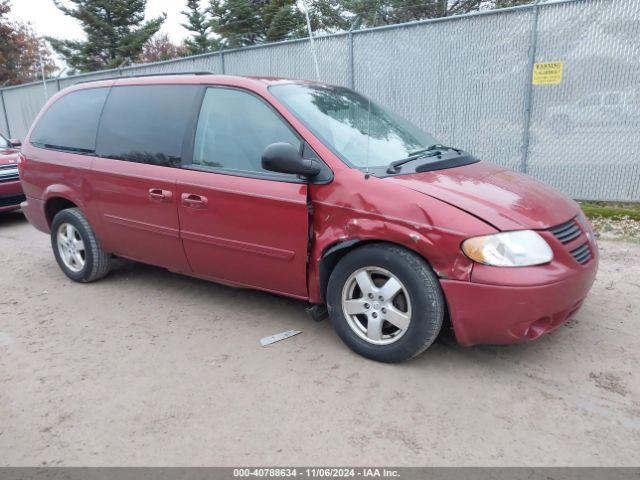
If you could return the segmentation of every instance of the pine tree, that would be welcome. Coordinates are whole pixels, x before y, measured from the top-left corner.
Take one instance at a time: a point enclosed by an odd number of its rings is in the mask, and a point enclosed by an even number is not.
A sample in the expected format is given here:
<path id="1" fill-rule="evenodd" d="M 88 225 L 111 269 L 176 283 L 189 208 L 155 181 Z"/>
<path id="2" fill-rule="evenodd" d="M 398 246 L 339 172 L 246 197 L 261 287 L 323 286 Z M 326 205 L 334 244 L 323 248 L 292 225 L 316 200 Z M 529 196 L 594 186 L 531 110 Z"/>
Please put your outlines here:
<path id="1" fill-rule="evenodd" d="M 210 0 L 211 26 L 213 32 L 219 36 L 223 45 L 227 48 L 232 48 L 302 37 L 307 35 L 306 18 L 300 2 L 296 0 Z M 310 8 L 310 17 L 313 31 L 329 32 L 346 28 L 349 24 L 342 15 L 343 11 L 340 6 L 341 0 L 305 0 Z"/>
<path id="2" fill-rule="evenodd" d="M 211 26 L 204 9 L 201 9 L 199 0 L 187 0 L 186 11 L 181 12 L 187 19 L 187 23 L 181 25 L 194 35 L 184 42 L 187 51 L 189 55 L 195 55 L 205 53 L 211 50 L 216 50 L 219 46 L 217 41 L 210 38 L 210 32 Z"/>
<path id="3" fill-rule="evenodd" d="M 366 27 L 395 24 L 431 18 L 438 18 L 477 11 L 482 7 L 492 8 L 497 3 L 528 3 L 532 0 L 342 0 L 342 5 L 347 12 L 356 19 L 359 25 Z"/>
<path id="4" fill-rule="evenodd" d="M 75 7 L 68 7 L 62 4 L 60 0 L 54 0 L 55 6 L 67 15 L 76 19 L 81 23 L 86 36 L 86 41 L 59 40 L 52 38 L 48 39 L 55 51 L 62 55 L 71 69 L 80 72 L 85 72 L 118 67 L 135 61 L 140 55 L 145 44 L 160 28 L 166 17 L 166 14 L 148 21 L 143 20 L 147 0 L 70 0 Z"/>
<path id="5" fill-rule="evenodd" d="M 504 8 L 523 5 L 534 3 L 534 0 L 494 0 L 494 8 Z"/>

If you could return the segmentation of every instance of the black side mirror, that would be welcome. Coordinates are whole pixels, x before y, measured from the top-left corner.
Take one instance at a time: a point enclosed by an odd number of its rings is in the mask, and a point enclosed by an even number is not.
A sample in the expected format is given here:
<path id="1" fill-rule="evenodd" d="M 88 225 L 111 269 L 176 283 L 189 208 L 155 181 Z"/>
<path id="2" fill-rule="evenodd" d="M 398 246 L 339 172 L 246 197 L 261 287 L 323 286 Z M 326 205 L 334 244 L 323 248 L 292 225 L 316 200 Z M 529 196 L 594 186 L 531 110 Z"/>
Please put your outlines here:
<path id="1" fill-rule="evenodd" d="M 295 174 L 307 177 L 313 177 L 319 174 L 321 170 L 320 166 L 316 161 L 309 159 L 303 159 L 298 149 L 288 143 L 273 143 L 266 147 L 262 155 L 261 163 L 265 170 L 281 173 L 290 174 Z"/>
<path id="2" fill-rule="evenodd" d="M 10 143 L 12 147 L 17 148 L 21 147 L 22 144 L 20 140 L 18 139 L 10 139 L 9 142 Z"/>

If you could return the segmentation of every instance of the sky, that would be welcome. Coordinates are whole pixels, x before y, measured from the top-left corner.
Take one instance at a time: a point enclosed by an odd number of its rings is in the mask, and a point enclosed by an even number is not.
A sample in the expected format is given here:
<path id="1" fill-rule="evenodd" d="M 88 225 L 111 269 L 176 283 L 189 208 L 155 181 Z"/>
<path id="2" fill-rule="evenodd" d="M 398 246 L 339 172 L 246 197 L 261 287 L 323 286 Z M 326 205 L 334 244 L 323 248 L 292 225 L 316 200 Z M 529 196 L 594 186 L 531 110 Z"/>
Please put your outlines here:
<path id="1" fill-rule="evenodd" d="M 43 36 L 49 36 L 64 39 L 83 39 L 83 31 L 76 20 L 65 15 L 55 7 L 52 0 L 11 0 L 12 8 L 9 18 L 26 23 L 29 22 L 37 34 Z M 186 0 L 147 0 L 146 18 L 153 18 L 164 12 L 168 15 L 162 27 L 161 31 L 168 34 L 172 41 L 179 43 L 190 34 L 180 25 L 187 19 L 179 13 L 185 9 Z"/>

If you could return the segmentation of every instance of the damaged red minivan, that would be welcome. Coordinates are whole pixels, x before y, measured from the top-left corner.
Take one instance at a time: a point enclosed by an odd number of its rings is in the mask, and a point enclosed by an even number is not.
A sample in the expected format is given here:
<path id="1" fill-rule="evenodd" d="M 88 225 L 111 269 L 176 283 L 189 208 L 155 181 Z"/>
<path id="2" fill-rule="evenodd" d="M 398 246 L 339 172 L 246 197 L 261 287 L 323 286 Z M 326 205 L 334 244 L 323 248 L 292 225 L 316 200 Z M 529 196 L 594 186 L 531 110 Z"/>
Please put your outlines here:
<path id="1" fill-rule="evenodd" d="M 396 362 L 416 356 L 430 346 L 448 317 L 460 345 L 503 344 L 532 340 L 561 326 L 579 309 L 594 280 L 599 256 L 592 230 L 577 204 L 557 191 L 526 176 L 479 160 L 461 149 L 445 145 L 412 124 L 350 89 L 305 81 L 191 74 L 106 80 L 78 85 L 60 92 L 47 103 L 29 131 L 19 162 L 21 180 L 27 199 L 22 208 L 33 226 L 51 234 L 52 251 L 63 272 L 74 281 L 90 282 L 107 275 L 114 255 L 225 284 L 263 290 L 327 306 L 332 325 L 344 342 L 356 352 L 379 361 Z"/>

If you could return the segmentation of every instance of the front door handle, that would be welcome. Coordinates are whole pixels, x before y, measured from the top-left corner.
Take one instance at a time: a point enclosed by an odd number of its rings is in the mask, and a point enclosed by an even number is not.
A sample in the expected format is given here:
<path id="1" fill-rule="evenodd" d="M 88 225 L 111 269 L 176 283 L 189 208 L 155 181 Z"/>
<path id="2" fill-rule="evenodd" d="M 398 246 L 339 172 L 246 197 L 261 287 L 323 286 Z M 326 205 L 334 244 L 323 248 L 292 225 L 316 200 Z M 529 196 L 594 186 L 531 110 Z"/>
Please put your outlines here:
<path id="1" fill-rule="evenodd" d="M 172 196 L 172 192 L 170 191 L 157 188 L 152 188 L 148 190 L 148 195 L 151 200 L 162 202 L 167 202 L 171 201 Z"/>
<path id="2" fill-rule="evenodd" d="M 190 208 L 201 209 L 207 208 L 208 201 L 207 197 L 199 195 L 188 193 L 183 193 L 181 196 L 181 200 L 183 205 Z"/>

